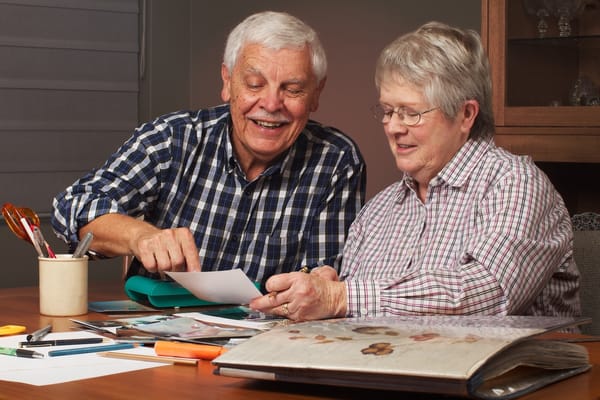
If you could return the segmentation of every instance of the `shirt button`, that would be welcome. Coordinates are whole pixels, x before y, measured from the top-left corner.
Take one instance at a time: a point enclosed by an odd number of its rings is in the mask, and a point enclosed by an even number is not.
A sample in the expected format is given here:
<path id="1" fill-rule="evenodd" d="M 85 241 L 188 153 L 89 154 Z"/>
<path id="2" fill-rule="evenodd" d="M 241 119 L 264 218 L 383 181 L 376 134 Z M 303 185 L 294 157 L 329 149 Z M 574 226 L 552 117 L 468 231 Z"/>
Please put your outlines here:
<path id="1" fill-rule="evenodd" d="M 365 308 L 361 308 L 360 311 L 360 315 L 362 316 L 366 316 L 368 314 L 368 310 Z"/>
<path id="2" fill-rule="evenodd" d="M 237 242 L 238 240 L 238 235 L 234 235 L 236 234 L 232 235 L 231 234 L 230 240 L 234 242 Z"/>

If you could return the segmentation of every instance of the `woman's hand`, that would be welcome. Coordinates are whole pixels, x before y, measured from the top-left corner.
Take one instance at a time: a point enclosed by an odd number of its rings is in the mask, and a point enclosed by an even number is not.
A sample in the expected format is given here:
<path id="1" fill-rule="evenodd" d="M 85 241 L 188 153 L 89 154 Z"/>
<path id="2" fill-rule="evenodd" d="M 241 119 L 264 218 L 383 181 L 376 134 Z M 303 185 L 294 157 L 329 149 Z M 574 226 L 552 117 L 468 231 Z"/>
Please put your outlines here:
<path id="1" fill-rule="evenodd" d="M 344 317 L 346 313 L 346 288 L 344 283 L 339 281 L 337 273 L 334 269 L 328 266 L 324 266 L 312 270 L 311 273 L 295 272 L 281 274 L 270 277 L 266 284 L 266 289 L 270 292 L 267 295 L 253 299 L 249 305 L 252 309 L 266 313 L 285 317 L 296 321 L 321 319 L 337 317 Z"/>

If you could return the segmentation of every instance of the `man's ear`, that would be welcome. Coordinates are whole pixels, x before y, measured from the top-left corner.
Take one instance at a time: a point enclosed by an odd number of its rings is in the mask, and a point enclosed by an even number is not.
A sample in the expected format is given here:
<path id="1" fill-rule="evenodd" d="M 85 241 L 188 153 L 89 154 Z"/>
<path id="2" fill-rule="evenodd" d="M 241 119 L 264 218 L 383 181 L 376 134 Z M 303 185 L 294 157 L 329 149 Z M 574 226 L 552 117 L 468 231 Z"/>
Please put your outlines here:
<path id="1" fill-rule="evenodd" d="M 231 77 L 228 68 L 224 65 L 226 64 L 222 64 L 221 69 L 221 77 L 223 82 L 223 86 L 221 92 L 221 97 L 224 102 L 229 102 L 229 101 L 231 97 L 230 87 L 231 81 Z"/>
<path id="2" fill-rule="evenodd" d="M 321 80 L 321 81 L 318 85 L 317 89 L 315 91 L 313 99 L 311 101 L 310 111 L 313 112 L 317 111 L 317 110 L 319 106 L 319 101 L 321 93 L 325 86 L 326 81 L 326 77 Z"/>

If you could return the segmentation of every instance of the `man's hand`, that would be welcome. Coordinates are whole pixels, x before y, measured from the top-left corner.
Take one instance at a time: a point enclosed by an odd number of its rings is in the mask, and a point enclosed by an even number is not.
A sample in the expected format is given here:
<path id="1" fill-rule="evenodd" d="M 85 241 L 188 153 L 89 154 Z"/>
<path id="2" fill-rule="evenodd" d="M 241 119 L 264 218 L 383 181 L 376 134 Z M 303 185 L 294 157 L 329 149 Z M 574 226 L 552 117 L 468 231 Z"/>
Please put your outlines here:
<path id="1" fill-rule="evenodd" d="M 161 273 L 165 271 L 200 271 L 201 267 L 198 251 L 192 232 L 187 228 L 160 229 L 142 220 L 119 214 L 106 214 L 95 219 L 80 229 L 79 236 L 83 237 L 87 232 L 93 232 L 94 236 L 92 244 L 92 249 L 102 254 L 109 256 L 135 255 L 148 271 Z"/>
<path id="2" fill-rule="evenodd" d="M 200 262 L 198 252 L 193 235 L 188 228 L 175 228 L 159 230 L 143 234 L 135 239 L 132 244 L 133 253 L 149 272 L 180 271 L 200 271 Z"/>
<path id="3" fill-rule="evenodd" d="M 266 295 L 252 300 L 249 306 L 253 309 L 270 314 L 283 316 L 298 321 L 320 319 L 345 316 L 347 307 L 346 300 L 346 288 L 344 283 L 339 281 L 337 274 L 334 269 L 328 266 L 324 266 L 314 270 L 310 274 L 295 272 L 276 275 L 268 279 L 266 287 L 270 293 Z"/>

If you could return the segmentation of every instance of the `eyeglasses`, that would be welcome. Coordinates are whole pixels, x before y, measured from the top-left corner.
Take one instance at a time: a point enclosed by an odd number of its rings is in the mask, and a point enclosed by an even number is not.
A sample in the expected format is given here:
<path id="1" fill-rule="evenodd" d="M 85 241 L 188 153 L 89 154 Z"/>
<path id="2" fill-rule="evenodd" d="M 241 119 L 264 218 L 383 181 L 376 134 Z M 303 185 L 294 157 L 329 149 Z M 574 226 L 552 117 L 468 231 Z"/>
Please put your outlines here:
<path id="1" fill-rule="evenodd" d="M 419 124 L 422 119 L 422 115 L 438 109 L 438 106 L 421 112 L 411 111 L 408 110 L 404 107 L 397 107 L 393 109 L 389 108 L 386 108 L 379 104 L 377 104 L 371 108 L 371 110 L 375 119 L 385 124 L 390 122 L 393 114 L 397 114 L 401 123 L 406 126 L 415 126 Z"/>

